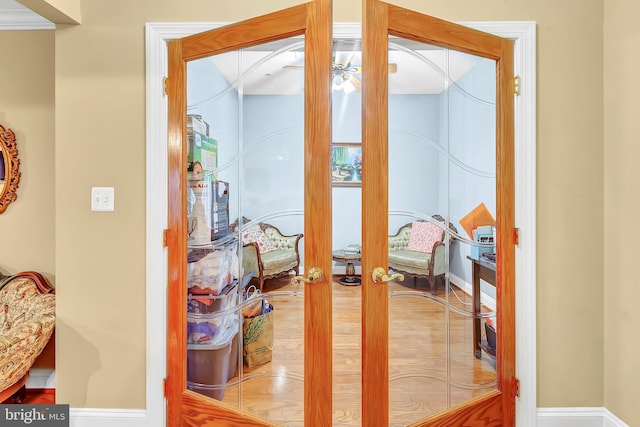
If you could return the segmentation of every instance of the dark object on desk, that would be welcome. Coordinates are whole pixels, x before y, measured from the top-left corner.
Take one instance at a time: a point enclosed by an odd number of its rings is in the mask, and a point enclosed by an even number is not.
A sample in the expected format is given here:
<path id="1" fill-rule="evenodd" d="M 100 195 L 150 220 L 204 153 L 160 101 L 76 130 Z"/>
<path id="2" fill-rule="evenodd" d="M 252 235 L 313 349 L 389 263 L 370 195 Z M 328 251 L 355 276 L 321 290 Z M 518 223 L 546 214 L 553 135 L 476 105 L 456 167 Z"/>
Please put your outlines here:
<path id="1" fill-rule="evenodd" d="M 496 262 L 496 254 L 494 253 L 483 253 L 482 255 L 481 253 L 481 258 L 486 261 L 494 263 Z"/>
<path id="2" fill-rule="evenodd" d="M 482 347 L 489 355 L 496 356 L 496 332 L 493 326 L 487 322 L 485 322 L 485 331 L 487 340 Z"/>
<path id="3" fill-rule="evenodd" d="M 468 256 L 467 257 L 472 263 L 472 287 L 473 309 L 473 340 L 474 354 L 476 358 L 480 359 L 482 354 L 481 337 L 481 319 L 478 315 L 482 312 L 481 307 L 480 281 L 483 280 L 491 285 L 496 286 L 496 264 L 485 260 L 482 257 L 478 259 Z"/>

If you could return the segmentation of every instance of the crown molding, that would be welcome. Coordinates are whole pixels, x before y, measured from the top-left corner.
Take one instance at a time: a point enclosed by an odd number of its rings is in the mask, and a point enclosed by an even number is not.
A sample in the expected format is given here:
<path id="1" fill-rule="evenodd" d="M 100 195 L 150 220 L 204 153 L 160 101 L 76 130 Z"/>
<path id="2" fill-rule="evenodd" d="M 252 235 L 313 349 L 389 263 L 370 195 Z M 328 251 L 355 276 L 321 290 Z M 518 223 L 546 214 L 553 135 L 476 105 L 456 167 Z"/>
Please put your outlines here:
<path id="1" fill-rule="evenodd" d="M 37 14 L 27 9 L 0 9 L 0 30 L 10 31 L 25 30 L 54 30 L 56 25 Z"/>

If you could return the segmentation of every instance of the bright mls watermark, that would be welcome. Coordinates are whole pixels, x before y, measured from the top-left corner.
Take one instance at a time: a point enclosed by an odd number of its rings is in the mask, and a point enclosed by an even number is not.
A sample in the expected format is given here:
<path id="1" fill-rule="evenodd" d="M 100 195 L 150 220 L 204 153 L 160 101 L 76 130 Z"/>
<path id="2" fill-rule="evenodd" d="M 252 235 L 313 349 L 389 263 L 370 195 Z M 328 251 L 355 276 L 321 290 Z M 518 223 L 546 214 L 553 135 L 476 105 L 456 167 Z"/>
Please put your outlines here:
<path id="1" fill-rule="evenodd" d="M 19 405 L 0 405 L 0 426 L 26 426 L 49 427 L 69 427 L 69 404 L 54 404 L 50 405 L 42 404 L 21 404 Z"/>

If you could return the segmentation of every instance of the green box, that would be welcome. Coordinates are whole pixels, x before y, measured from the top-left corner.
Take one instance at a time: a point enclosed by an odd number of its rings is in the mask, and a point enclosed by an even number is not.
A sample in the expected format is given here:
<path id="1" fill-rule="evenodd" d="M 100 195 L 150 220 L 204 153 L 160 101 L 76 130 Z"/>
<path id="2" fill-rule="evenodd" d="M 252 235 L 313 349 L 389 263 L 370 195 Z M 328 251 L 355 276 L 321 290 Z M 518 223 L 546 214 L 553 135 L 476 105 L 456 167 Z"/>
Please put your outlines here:
<path id="1" fill-rule="evenodd" d="M 188 144 L 187 149 L 187 160 L 188 172 L 194 172 L 194 165 L 198 162 L 202 167 L 204 175 L 204 179 L 209 180 L 214 180 L 218 177 L 216 172 L 218 165 L 218 141 L 214 139 L 197 132 L 194 132 L 187 137 Z"/>

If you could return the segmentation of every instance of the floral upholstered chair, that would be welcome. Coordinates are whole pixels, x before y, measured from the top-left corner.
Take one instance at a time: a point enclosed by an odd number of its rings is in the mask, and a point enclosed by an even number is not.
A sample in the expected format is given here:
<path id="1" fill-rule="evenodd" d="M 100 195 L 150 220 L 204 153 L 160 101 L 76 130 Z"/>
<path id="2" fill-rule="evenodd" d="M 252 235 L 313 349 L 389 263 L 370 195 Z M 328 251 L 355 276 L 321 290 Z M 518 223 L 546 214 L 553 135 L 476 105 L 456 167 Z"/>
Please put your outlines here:
<path id="1" fill-rule="evenodd" d="M 396 234 L 389 237 L 388 245 L 389 249 L 388 262 L 391 270 L 414 278 L 414 286 L 418 278 L 427 278 L 431 293 L 435 294 L 437 285 L 436 280 L 444 279 L 446 268 L 444 233 L 443 228 L 428 221 L 420 220 L 402 225 Z M 431 217 L 440 222 L 444 223 L 444 219 L 438 214 Z M 452 232 L 457 233 L 457 229 L 450 222 L 449 227 Z"/>
<path id="2" fill-rule="evenodd" d="M 243 246 L 243 252 L 242 261 L 244 273 L 253 272 L 253 276 L 258 282 L 258 287 L 262 291 L 265 280 L 284 276 L 293 272 L 295 276 L 299 274 L 300 257 L 299 252 L 299 242 L 304 234 L 284 235 L 278 228 L 270 224 L 261 222 L 241 230 Z M 232 231 L 237 228 L 237 221 L 231 227 Z M 249 223 L 248 219 L 244 218 L 243 223 Z"/>
<path id="3" fill-rule="evenodd" d="M 55 324 L 55 298 L 54 289 L 44 276 L 36 272 L 28 271 L 12 276 L 3 282 L 0 292 L 0 403 L 13 396 L 17 404 L 23 400 L 26 392 L 25 385 L 31 367 L 46 345 L 52 335 Z"/>

